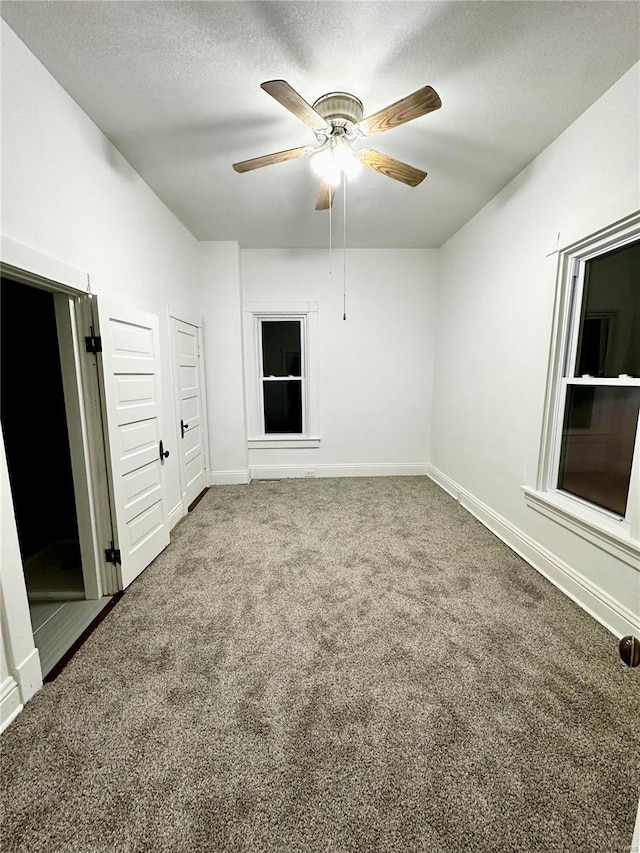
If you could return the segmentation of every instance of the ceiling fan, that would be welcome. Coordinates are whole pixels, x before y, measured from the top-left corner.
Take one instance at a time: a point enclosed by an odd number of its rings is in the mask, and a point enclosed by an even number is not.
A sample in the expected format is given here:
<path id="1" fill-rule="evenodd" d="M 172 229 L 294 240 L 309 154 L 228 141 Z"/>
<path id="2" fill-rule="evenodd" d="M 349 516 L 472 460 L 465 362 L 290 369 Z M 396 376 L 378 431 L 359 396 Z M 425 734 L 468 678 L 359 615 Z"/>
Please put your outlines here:
<path id="1" fill-rule="evenodd" d="M 311 156 L 312 166 L 321 179 L 316 204 L 316 211 L 331 208 L 336 187 L 344 174 L 352 178 L 363 165 L 412 187 L 419 185 L 428 173 L 370 148 L 353 151 L 352 142 L 386 131 L 440 108 L 441 100 L 433 88 L 426 86 L 366 118 L 361 101 L 351 94 L 340 92 L 325 93 L 310 106 L 285 80 L 272 80 L 261 84 L 261 88 L 284 106 L 314 131 L 319 146 L 303 146 L 250 159 L 233 164 L 234 171 L 241 173 L 297 158 Z"/>

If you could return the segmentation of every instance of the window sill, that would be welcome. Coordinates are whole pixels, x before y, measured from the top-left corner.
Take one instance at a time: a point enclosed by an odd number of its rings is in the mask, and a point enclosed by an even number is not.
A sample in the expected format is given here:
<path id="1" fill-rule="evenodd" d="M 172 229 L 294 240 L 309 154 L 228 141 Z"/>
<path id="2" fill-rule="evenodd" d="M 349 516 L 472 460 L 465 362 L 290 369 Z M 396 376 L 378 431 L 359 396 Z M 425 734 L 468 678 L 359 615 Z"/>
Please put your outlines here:
<path id="1" fill-rule="evenodd" d="M 319 448 L 321 440 L 320 437 L 298 436 L 275 435 L 273 436 L 264 436 L 257 438 L 252 438 L 248 440 L 248 449 L 300 449 Z"/>
<path id="2" fill-rule="evenodd" d="M 527 506 L 569 530 L 604 551 L 640 571 L 640 542 L 632 538 L 627 523 L 607 517 L 596 510 L 591 510 L 556 492 L 542 492 L 523 486 L 522 488 Z"/>

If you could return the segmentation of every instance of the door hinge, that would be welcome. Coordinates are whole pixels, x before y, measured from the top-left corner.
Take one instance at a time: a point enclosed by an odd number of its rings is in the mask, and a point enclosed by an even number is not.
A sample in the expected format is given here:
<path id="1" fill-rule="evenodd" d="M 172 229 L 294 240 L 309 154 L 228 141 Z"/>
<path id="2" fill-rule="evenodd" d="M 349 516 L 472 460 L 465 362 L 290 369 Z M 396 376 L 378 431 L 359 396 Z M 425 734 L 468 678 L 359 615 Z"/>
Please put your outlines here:
<path id="1" fill-rule="evenodd" d="M 120 550 L 113 547 L 113 543 L 111 543 L 111 547 L 106 549 L 105 550 L 105 561 L 114 565 L 121 564 L 121 555 Z"/>
<path id="2" fill-rule="evenodd" d="M 102 343 L 101 336 L 86 336 L 85 338 L 86 352 L 94 354 L 102 352 Z"/>

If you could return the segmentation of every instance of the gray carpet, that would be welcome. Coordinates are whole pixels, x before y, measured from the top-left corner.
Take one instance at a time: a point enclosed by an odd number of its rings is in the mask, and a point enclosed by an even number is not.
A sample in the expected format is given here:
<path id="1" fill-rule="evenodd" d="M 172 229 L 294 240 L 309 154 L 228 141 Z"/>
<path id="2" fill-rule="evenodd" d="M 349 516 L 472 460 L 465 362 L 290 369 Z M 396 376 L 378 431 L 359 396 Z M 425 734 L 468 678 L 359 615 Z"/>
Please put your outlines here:
<path id="1" fill-rule="evenodd" d="M 56 680 L 40 691 L 2 737 L 3 851 L 282 851 L 288 853 L 405 853 L 409 851 L 560 851 L 608 853 L 630 849 L 640 776 L 640 696 L 638 673 L 621 666 L 613 637 L 516 556 L 427 478 L 379 478 L 266 482 L 211 489 L 195 511 L 174 529 L 171 546 L 143 573 Z"/>

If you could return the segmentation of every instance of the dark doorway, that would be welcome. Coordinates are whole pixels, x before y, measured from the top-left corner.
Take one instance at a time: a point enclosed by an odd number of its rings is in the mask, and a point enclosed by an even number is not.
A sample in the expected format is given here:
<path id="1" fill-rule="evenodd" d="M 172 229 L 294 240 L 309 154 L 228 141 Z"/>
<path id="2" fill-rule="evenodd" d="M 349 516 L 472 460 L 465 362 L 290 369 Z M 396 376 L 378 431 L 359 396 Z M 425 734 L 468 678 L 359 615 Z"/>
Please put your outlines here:
<path id="1" fill-rule="evenodd" d="M 13 500 L 28 595 L 30 603 L 85 599 L 69 444 L 55 312 L 54 295 L 50 292 L 2 278 L 0 313 L 1 416 Z"/>

